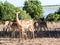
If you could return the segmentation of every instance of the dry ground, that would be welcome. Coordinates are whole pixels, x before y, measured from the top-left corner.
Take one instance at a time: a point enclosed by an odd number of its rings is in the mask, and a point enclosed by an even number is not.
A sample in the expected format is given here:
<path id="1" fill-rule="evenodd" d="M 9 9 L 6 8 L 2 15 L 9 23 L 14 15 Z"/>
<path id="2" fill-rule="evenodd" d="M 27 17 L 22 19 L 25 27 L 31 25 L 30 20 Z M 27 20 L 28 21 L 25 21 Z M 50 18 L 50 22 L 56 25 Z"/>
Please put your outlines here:
<path id="1" fill-rule="evenodd" d="M 0 45 L 60 45 L 60 38 L 42 38 L 30 39 L 24 40 L 22 41 L 21 39 L 20 43 L 18 38 L 13 38 L 15 39 L 11 38 L 0 38 Z"/>

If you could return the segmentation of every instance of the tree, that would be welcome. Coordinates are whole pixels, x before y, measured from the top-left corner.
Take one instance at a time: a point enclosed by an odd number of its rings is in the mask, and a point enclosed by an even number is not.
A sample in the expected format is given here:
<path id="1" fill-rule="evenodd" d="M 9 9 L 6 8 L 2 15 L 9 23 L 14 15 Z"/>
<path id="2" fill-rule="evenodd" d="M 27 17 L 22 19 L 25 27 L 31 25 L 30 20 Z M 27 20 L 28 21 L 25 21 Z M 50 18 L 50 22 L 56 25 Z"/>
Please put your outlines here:
<path id="1" fill-rule="evenodd" d="M 2 18 L 2 11 L 4 7 L 2 2 L 0 2 L 0 21 Z"/>
<path id="2" fill-rule="evenodd" d="M 19 11 L 20 12 L 19 17 L 19 19 L 23 19 L 21 20 L 28 19 L 32 19 L 30 15 L 27 13 L 26 12 L 26 11 L 18 7 L 16 7 L 16 11 Z"/>
<path id="3" fill-rule="evenodd" d="M 46 18 L 47 21 L 54 21 L 54 15 L 55 14 L 52 13 L 48 14 L 48 16 Z"/>
<path id="4" fill-rule="evenodd" d="M 47 21 L 60 21 L 60 15 L 58 14 L 51 13 L 49 14 L 48 15 L 46 18 Z"/>
<path id="5" fill-rule="evenodd" d="M 56 14 L 60 14 L 60 8 L 57 10 L 58 11 L 54 13 Z"/>
<path id="6" fill-rule="evenodd" d="M 20 7 L 16 7 L 8 2 L 6 0 L 4 3 L 0 2 L 0 20 L 3 21 L 9 20 L 10 21 L 15 21 L 15 17 L 14 14 L 15 16 L 15 11 L 19 11 L 20 13 L 19 18 L 22 19 L 31 19 L 31 16 L 27 13 L 25 12 L 27 11 L 22 10 Z"/>
<path id="7" fill-rule="evenodd" d="M 43 18 L 43 10 L 41 4 L 42 3 L 38 0 L 34 1 L 31 0 L 27 0 L 29 1 L 25 1 L 25 3 L 23 9 L 24 10 L 28 11 L 26 12 L 29 13 L 30 16 L 34 19 L 39 18 Z"/>
<path id="8" fill-rule="evenodd" d="M 13 14 L 14 16 L 15 6 L 6 1 L 5 0 L 3 7 L 4 5 L 4 10 L 3 8 L 2 13 L 3 17 L 2 15 L 2 20 L 9 20 L 13 21 L 14 19 L 14 18 Z"/>
<path id="9" fill-rule="evenodd" d="M 47 14 L 49 15 L 46 17 L 47 22 L 48 21 L 60 21 L 60 8 L 54 13 Z"/>

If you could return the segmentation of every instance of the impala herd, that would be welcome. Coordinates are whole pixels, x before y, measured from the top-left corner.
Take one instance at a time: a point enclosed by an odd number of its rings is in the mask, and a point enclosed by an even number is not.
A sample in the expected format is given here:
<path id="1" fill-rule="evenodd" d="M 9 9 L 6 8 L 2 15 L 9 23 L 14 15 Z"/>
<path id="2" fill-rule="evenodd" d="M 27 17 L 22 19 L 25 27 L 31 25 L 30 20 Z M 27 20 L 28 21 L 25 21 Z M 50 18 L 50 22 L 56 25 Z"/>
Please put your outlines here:
<path id="1" fill-rule="evenodd" d="M 60 24 L 59 26 L 60 23 L 51 22 L 53 23 L 49 22 L 41 21 L 42 20 L 38 19 L 37 20 L 33 22 L 33 20 L 19 20 L 18 16 L 19 14 L 19 12 L 17 12 L 15 13 L 16 21 L 16 22 L 9 21 L 5 21 L 4 24 L 0 24 L 0 31 L 12 31 L 12 35 L 16 36 L 15 35 L 15 31 L 18 30 L 20 33 L 20 37 L 23 38 L 25 37 L 23 36 L 27 36 L 28 37 L 29 36 L 33 38 L 35 37 L 34 34 L 35 36 L 34 32 L 37 31 L 38 32 L 39 31 L 43 31 L 52 30 L 54 26 L 54 29 L 59 28 L 60 28 Z"/>

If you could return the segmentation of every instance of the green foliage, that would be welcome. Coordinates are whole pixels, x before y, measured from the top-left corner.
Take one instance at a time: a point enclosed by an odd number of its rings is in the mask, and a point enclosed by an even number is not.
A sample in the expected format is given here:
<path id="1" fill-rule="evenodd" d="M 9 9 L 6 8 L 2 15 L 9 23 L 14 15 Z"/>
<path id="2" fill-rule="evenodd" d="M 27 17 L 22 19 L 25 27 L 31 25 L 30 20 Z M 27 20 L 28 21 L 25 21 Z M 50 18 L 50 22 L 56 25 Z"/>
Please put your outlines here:
<path id="1" fill-rule="evenodd" d="M 31 16 L 30 15 L 26 13 L 27 12 L 18 7 L 16 7 L 8 2 L 6 0 L 4 3 L 0 2 L 0 21 L 7 21 L 5 20 L 15 21 L 15 11 L 19 11 L 20 12 L 19 17 L 21 19 L 31 19 Z"/>
<path id="2" fill-rule="evenodd" d="M 60 14 L 60 8 L 57 10 L 58 11 L 54 13 L 56 14 Z"/>
<path id="3" fill-rule="evenodd" d="M 46 18 L 47 21 L 60 21 L 60 14 L 54 14 L 50 13 Z"/>
<path id="4" fill-rule="evenodd" d="M 19 16 L 20 19 L 31 19 L 31 16 L 27 13 L 26 15 L 26 11 L 21 10 L 20 14 L 21 13 Z"/>
<path id="5" fill-rule="evenodd" d="M 54 21 L 60 21 L 60 15 L 59 14 L 55 14 L 54 17 Z"/>
<path id="6" fill-rule="evenodd" d="M 15 7 L 11 4 L 7 2 L 5 2 L 4 1 L 3 6 L 2 5 L 0 9 L 2 9 L 0 11 L 2 12 L 0 12 L 2 17 L 0 18 L 3 20 L 9 20 L 13 21 L 14 15 L 13 17 L 13 13 L 15 9 L 14 10 Z"/>
<path id="7" fill-rule="evenodd" d="M 48 14 L 48 16 L 46 18 L 47 21 L 53 21 L 54 19 L 54 15 L 55 14 L 52 13 Z"/>
<path id="8" fill-rule="evenodd" d="M 43 18 L 43 10 L 41 4 L 42 3 L 38 0 L 34 1 L 35 0 L 31 1 L 33 0 L 28 0 L 27 2 L 26 0 L 23 8 L 24 11 L 25 9 L 27 12 L 27 14 L 28 12 L 33 19 L 39 18 Z"/>
<path id="9" fill-rule="evenodd" d="M 26 12 L 26 11 L 21 9 L 18 7 L 16 7 L 16 11 L 19 11 L 20 12 L 19 17 L 19 19 L 23 19 L 21 20 L 26 19 L 32 19 L 30 15 L 27 13 Z"/>
<path id="10" fill-rule="evenodd" d="M 2 17 L 2 12 L 4 11 L 2 11 L 4 8 L 3 3 L 1 1 L 0 4 L 0 21 Z"/>
<path id="11" fill-rule="evenodd" d="M 46 17 L 47 22 L 48 21 L 60 21 L 60 7 L 59 10 L 58 10 L 54 13 L 47 14 L 49 15 Z"/>

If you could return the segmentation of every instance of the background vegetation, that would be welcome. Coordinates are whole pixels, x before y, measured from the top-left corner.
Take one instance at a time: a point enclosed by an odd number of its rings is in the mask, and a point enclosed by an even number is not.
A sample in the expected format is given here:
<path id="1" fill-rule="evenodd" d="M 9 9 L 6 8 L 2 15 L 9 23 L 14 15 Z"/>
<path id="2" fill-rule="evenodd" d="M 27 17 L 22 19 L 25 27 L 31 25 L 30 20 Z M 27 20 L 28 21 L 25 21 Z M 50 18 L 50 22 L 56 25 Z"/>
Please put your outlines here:
<path id="1" fill-rule="evenodd" d="M 20 12 L 19 17 L 19 19 L 32 19 L 39 18 L 43 18 L 43 10 L 41 4 L 42 3 L 38 0 L 36 1 L 25 1 L 24 7 L 23 8 L 17 7 L 16 7 L 8 2 L 6 0 L 4 3 L 0 2 L 0 22 L 3 21 L 10 20 L 11 21 L 15 21 L 15 17 L 14 14 L 15 16 L 15 11 L 19 11 Z"/>
<path id="2" fill-rule="evenodd" d="M 58 10 L 54 13 L 47 14 L 49 15 L 46 17 L 47 22 L 48 21 L 57 21 L 55 22 L 60 21 L 60 7 L 59 10 Z"/>
<path id="3" fill-rule="evenodd" d="M 39 0 L 35 1 L 27 0 L 29 1 L 25 1 L 24 4 L 24 6 L 22 8 L 18 7 L 16 7 L 12 4 L 6 1 L 4 3 L 0 2 L 0 22 L 7 21 L 5 20 L 15 21 L 15 12 L 18 11 L 20 12 L 19 17 L 19 19 L 32 19 L 36 20 L 34 19 L 39 18 L 44 19 L 43 10 L 42 5 L 41 7 L 41 2 Z M 48 21 L 60 21 L 60 7 L 59 10 L 58 10 L 54 13 L 52 13 L 48 14 L 48 15 L 45 20 Z"/>
<path id="4" fill-rule="evenodd" d="M 44 18 L 43 13 L 43 9 L 41 5 L 41 2 L 38 0 L 34 1 L 30 0 L 27 1 L 26 0 L 23 8 L 23 10 L 26 10 L 28 14 L 29 12 L 30 16 L 34 19 L 39 18 Z"/>
<path id="5" fill-rule="evenodd" d="M 0 2 L 0 22 L 8 20 L 13 21 L 15 21 L 15 12 L 18 11 L 20 12 L 19 17 L 19 19 L 31 19 L 31 16 L 27 13 L 26 12 L 26 11 L 21 9 L 20 7 L 16 7 L 8 2 L 6 0 L 4 3 Z"/>

